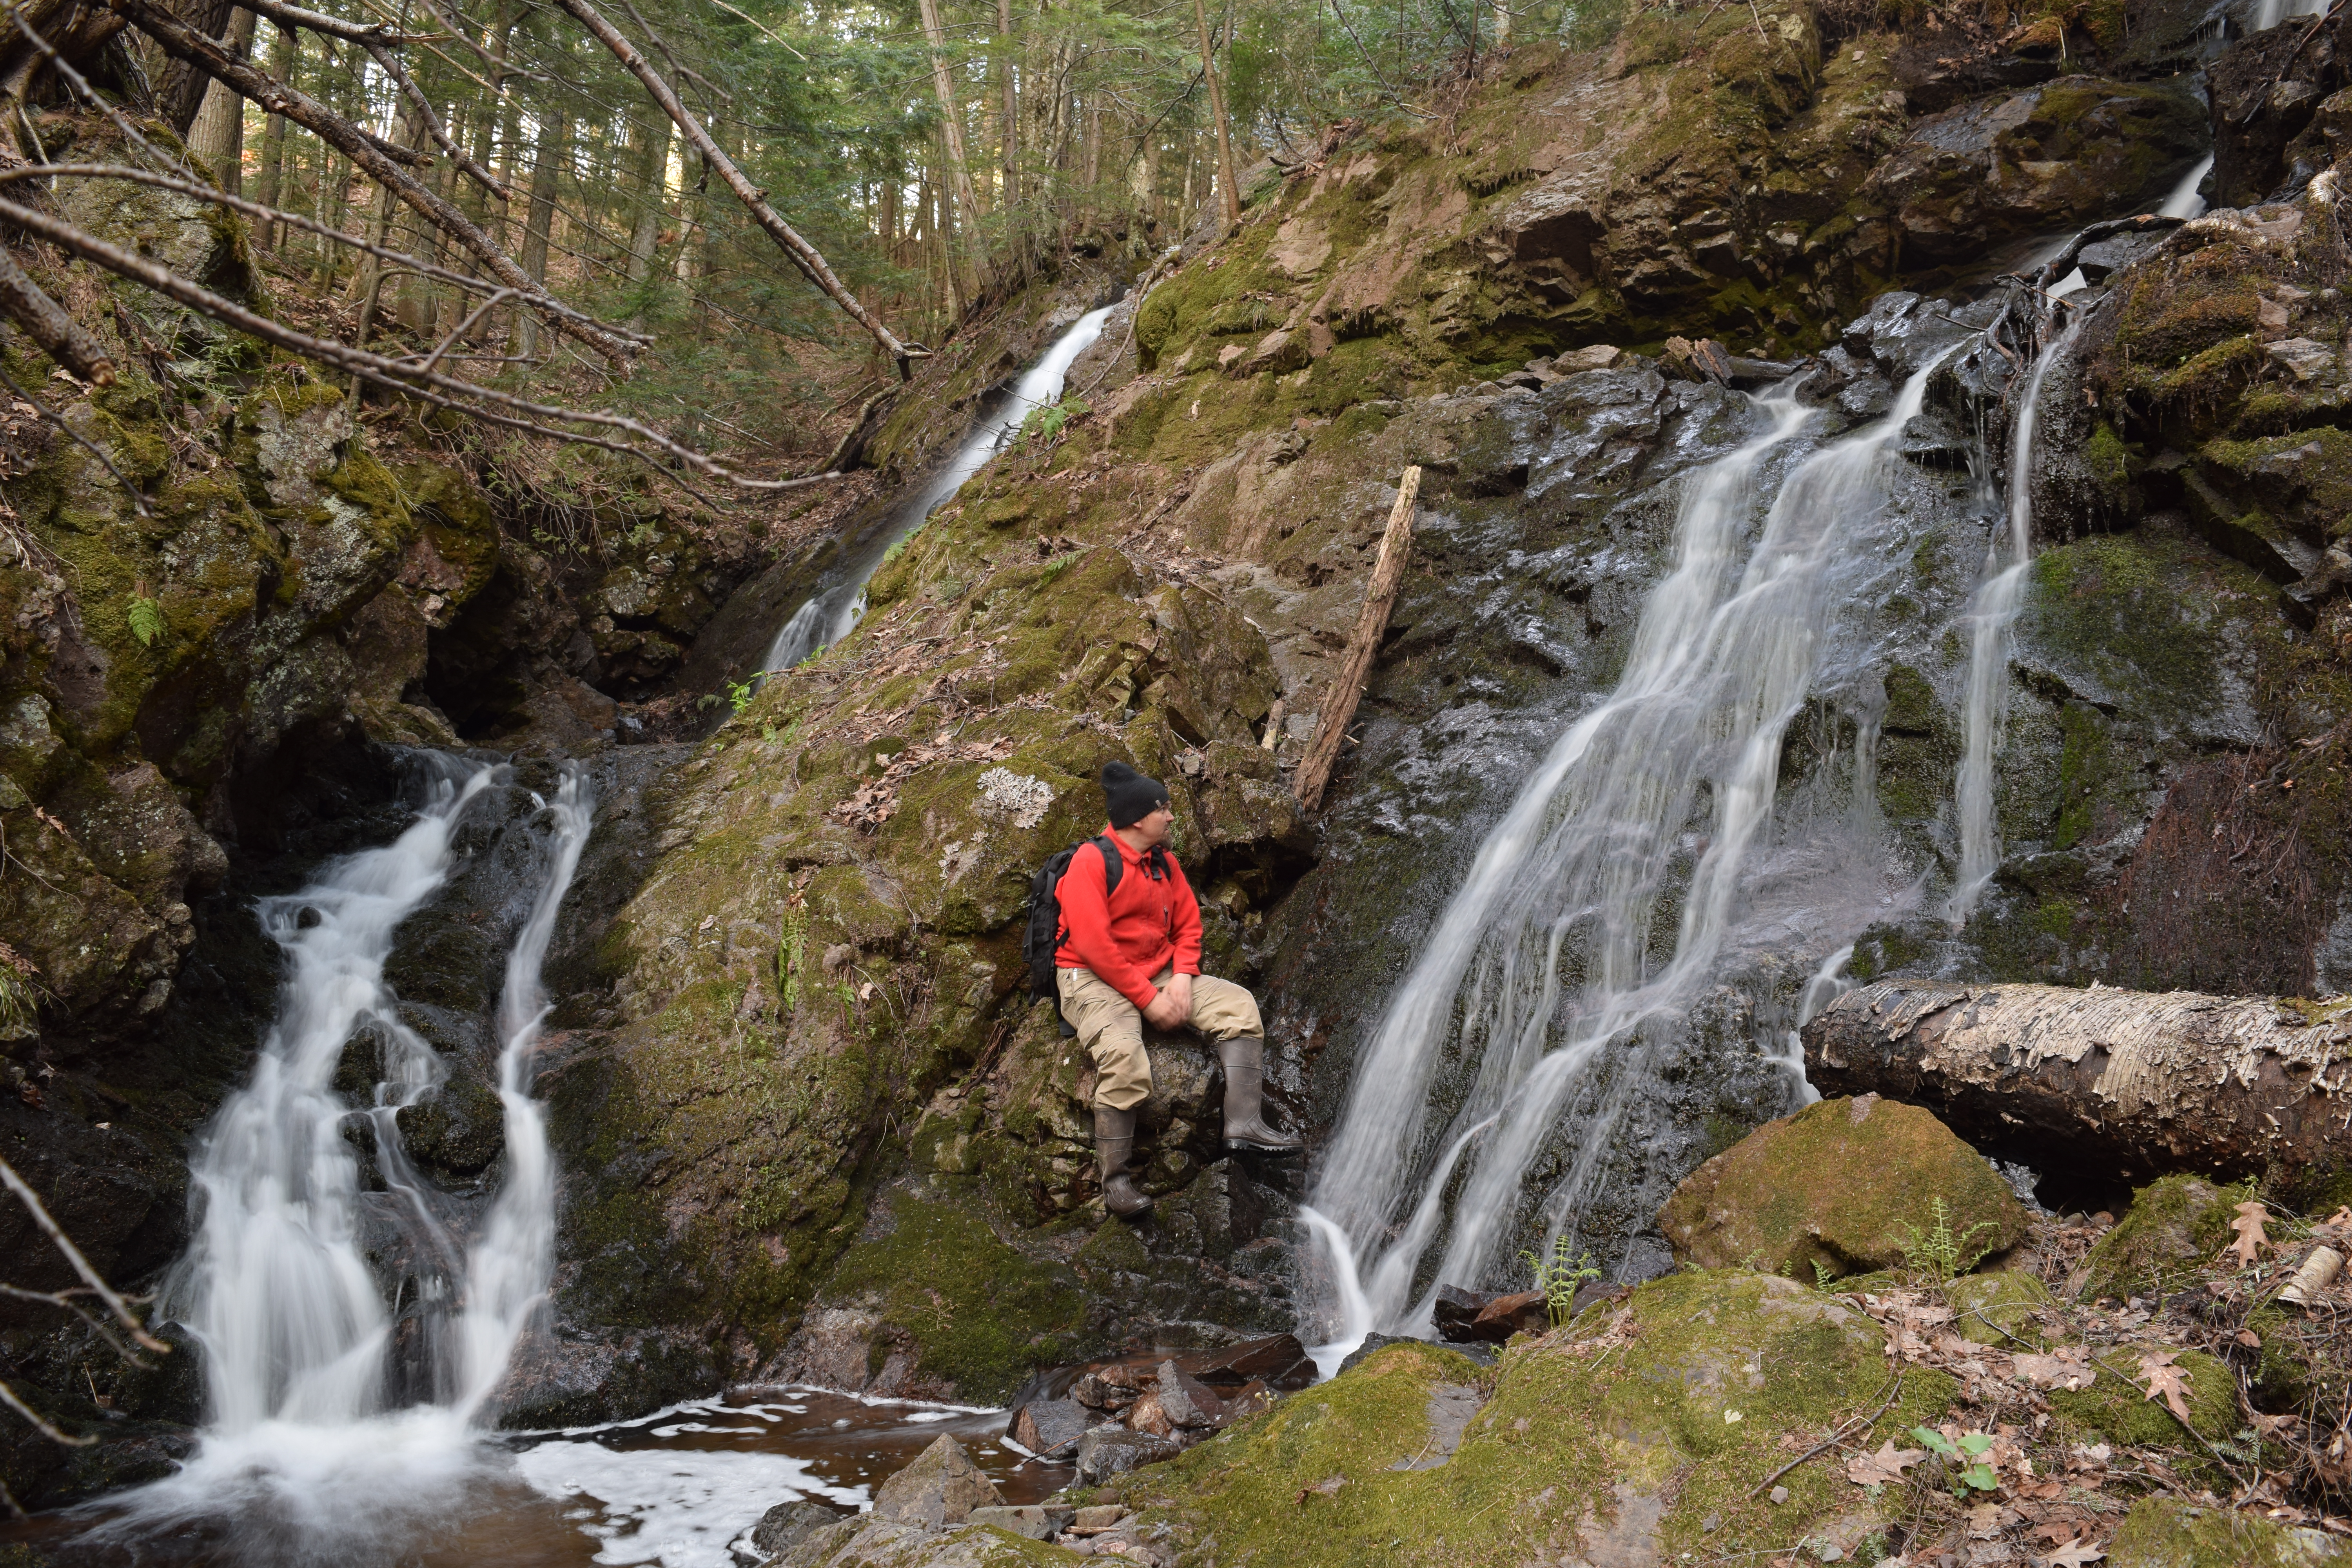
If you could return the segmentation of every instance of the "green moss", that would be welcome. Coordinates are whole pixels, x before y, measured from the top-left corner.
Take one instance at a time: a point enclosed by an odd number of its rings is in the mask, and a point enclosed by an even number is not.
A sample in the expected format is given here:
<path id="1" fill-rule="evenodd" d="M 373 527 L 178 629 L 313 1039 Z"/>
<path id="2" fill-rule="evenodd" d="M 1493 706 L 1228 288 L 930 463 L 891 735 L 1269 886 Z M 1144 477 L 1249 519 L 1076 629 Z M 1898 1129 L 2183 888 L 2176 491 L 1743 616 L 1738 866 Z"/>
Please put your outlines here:
<path id="1" fill-rule="evenodd" d="M 1630 1338 L 1611 1334 L 1616 1310 L 1590 1311 L 1569 1328 L 1514 1346 L 1490 1375 L 1493 1392 L 1449 1459 L 1431 1469 L 1403 1467 L 1432 1457 L 1430 1396 L 1439 1384 L 1475 1385 L 1481 1375 L 1464 1357 L 1418 1342 L 1389 1346 L 1339 1379 L 1292 1397 L 1263 1418 L 1116 1484 L 1117 1495 L 1182 1542 L 1217 1537 L 1219 1553 L 1268 1567 L 1341 1562 L 1445 1564 L 1592 1556 L 1601 1531 L 1622 1529 L 1626 1548 L 1669 1562 L 1702 1544 L 1712 1553 L 1787 1550 L 1792 1538 L 1858 1523 L 1866 1533 L 1874 1504 L 1824 1465 L 1800 1467 L 1783 1480 L 1790 1498 L 1778 1507 L 1753 1494 L 1759 1480 L 1786 1461 L 1780 1438 L 1871 1410 L 1889 1389 L 1876 1329 L 1859 1315 L 1784 1280 L 1736 1271 L 1674 1276 L 1640 1287 L 1628 1305 Z M 1878 1425 L 1890 1436 L 1904 1423 L 1937 1417 L 1958 1390 L 1942 1373 L 1913 1373 Z"/>
<path id="2" fill-rule="evenodd" d="M 2194 1505 L 2175 1497 L 2147 1497 L 2136 1502 L 2108 1548 L 2106 1568 L 2315 1568 L 2352 1558 L 2352 1552 L 2320 1531 L 2287 1527 L 2253 1512 Z"/>
<path id="3" fill-rule="evenodd" d="M 1068 1269 L 1039 1263 L 999 1240 L 984 1221 L 960 1205 L 901 1193 L 893 1194 L 891 1234 L 851 1248 L 842 1258 L 831 1283 L 836 1293 L 870 1292 L 879 1298 L 886 1324 L 904 1331 L 919 1348 L 918 1372 L 952 1384 L 961 1397 L 993 1400 L 1006 1395 L 1037 1368 L 1066 1361 L 1085 1328 L 1086 1305 Z"/>
<path id="4" fill-rule="evenodd" d="M 1681 1257 L 1710 1268 L 1744 1263 L 1811 1284 L 1817 1266 L 1834 1276 L 1901 1264 L 1916 1235 L 1932 1230 L 1935 1204 L 1942 1202 L 1955 1237 L 1963 1237 L 1961 1267 L 2014 1246 L 2024 1236 L 2025 1211 L 1990 1164 L 1925 1110 L 1885 1100 L 1869 1102 L 1827 1100 L 1762 1128 L 1728 1152 L 1706 1162 L 1679 1186 L 1660 1215 L 1658 1223 Z"/>
<path id="5" fill-rule="evenodd" d="M 2105 1440 L 2116 1447 L 2137 1446 L 2168 1447 L 2183 1454 L 2190 1466 L 2203 1469 L 2202 1450 L 2186 1440 L 2179 1423 L 2160 1398 L 2150 1398 L 2143 1385 L 2136 1381 L 2141 1350 L 2124 1344 L 2102 1350 L 2092 1387 L 2079 1390 L 2053 1389 L 2046 1396 L 2054 1417 L 2066 1433 L 2080 1441 Z M 2208 1440 L 2226 1438 L 2239 1426 L 2235 1376 L 2226 1364 L 2201 1352 L 2180 1351 L 2173 1363 L 2185 1375 L 2191 1426 Z"/>
<path id="6" fill-rule="evenodd" d="M 2191 1174 L 2167 1175 L 2137 1190 L 2128 1212 L 2096 1243 L 2089 1255 L 2083 1293 L 2084 1300 L 2157 1296 L 2211 1258 L 2227 1240 L 2235 1205 L 2253 1196 L 2251 1185 L 2220 1186 Z"/>

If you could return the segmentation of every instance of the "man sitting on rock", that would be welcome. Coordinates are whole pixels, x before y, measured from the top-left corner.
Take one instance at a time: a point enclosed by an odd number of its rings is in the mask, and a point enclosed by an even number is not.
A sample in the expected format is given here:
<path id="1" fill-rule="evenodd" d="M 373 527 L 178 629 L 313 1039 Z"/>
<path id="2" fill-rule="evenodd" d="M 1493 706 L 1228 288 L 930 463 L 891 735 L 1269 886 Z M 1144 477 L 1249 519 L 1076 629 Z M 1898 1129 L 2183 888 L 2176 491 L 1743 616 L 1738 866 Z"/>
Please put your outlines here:
<path id="1" fill-rule="evenodd" d="M 1089 849 L 1073 856 L 1056 889 L 1064 932 L 1055 955 L 1059 1007 L 1097 1068 L 1094 1118 L 1105 1205 L 1115 1215 L 1138 1217 L 1152 1206 L 1129 1173 L 1137 1110 L 1151 1089 L 1150 1066 L 1141 1034 L 1144 1021 L 1164 1031 L 1188 1025 L 1216 1043 L 1224 1073 L 1224 1142 L 1229 1149 L 1295 1152 L 1300 1142 L 1276 1131 L 1262 1119 L 1263 1027 L 1255 1001 L 1244 987 L 1199 973 L 1202 931 L 1198 901 L 1175 858 L 1165 849 L 1174 818 L 1165 786 L 1115 760 L 1101 770 L 1108 809 L 1108 840 L 1118 847 L 1123 867 L 1116 887 L 1107 893 L 1106 861 Z"/>

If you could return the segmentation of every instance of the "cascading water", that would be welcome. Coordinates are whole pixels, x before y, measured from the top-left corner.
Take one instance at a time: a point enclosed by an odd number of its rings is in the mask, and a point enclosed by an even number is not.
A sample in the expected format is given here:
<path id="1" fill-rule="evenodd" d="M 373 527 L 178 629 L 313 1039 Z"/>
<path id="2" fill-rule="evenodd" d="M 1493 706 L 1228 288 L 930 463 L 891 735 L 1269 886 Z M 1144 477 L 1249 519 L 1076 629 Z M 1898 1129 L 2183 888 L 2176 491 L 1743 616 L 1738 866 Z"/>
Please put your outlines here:
<path id="1" fill-rule="evenodd" d="M 1805 458 L 1782 482 L 1742 568 L 1762 477 L 1811 416 L 1788 386 L 1756 400 L 1769 428 L 1684 481 L 1674 571 L 1651 593 L 1617 689 L 1560 736 L 1484 844 L 1364 1050 L 1307 1220 L 1330 1258 L 1346 1339 L 1423 1327 L 1436 1283 L 1482 1284 L 1516 1218 L 1529 1168 L 1572 1098 L 1587 1103 L 1580 1144 L 1546 1205 L 1556 1235 L 1585 1193 L 1642 1076 L 1636 1062 L 1606 1073 L 1605 1050 L 1633 1047 L 1644 1025 L 1675 1016 L 1717 971 L 1738 928 L 1744 871 L 1770 823 L 1785 730 L 1807 699 L 1842 603 L 1841 574 L 1874 571 L 1897 437 L 1923 407 L 1929 379 L 1950 349 L 1911 374 L 1883 419 Z M 1674 889 L 1678 855 L 1695 824 L 1706 835 L 1687 878 L 1670 958 L 1654 962 L 1653 924 Z M 1450 1127 L 1433 1139 L 1423 1111 L 1441 1070 L 1467 1085 Z M 1433 1275 L 1423 1261 L 1443 1230 L 1448 1240 Z"/>
<path id="2" fill-rule="evenodd" d="M 2071 344 L 2079 323 L 2046 342 L 2030 371 L 2012 426 L 2009 469 L 2008 564 L 2001 565 L 2001 543 L 1997 536 L 1987 552 L 1987 575 L 1966 616 L 1972 627 L 1969 674 L 1964 706 L 1964 749 L 1956 782 L 1955 803 L 1960 838 L 1959 865 L 1949 914 L 1954 927 L 1963 926 L 1999 867 L 2000 844 L 1995 818 L 1993 757 L 2008 713 L 2010 636 L 2023 598 L 2031 565 L 2032 537 L 2032 464 L 2045 379 Z"/>
<path id="3" fill-rule="evenodd" d="M 763 658 L 761 668 L 772 672 L 792 668 L 846 636 L 865 610 L 865 585 L 892 546 L 908 536 L 975 474 L 1019 427 L 1033 410 L 1059 403 L 1069 366 L 1098 336 L 1114 306 L 1101 308 L 1081 316 L 1018 381 L 1003 405 L 979 424 L 937 476 L 895 510 L 887 520 L 847 555 L 782 625 Z"/>
<path id="4" fill-rule="evenodd" d="M 2201 185 L 2214 166 L 2214 155 L 2209 153 L 2188 172 L 2159 209 L 2159 216 L 2190 219 L 2200 216 L 2207 205 L 2201 194 Z"/>
<path id="5" fill-rule="evenodd" d="M 247 1085 L 225 1104 L 192 1162 L 198 1235 L 170 1291 L 202 1354 L 211 1407 L 199 1450 L 180 1474 L 128 1499 L 127 1524 L 228 1516 L 232 1529 L 283 1532 L 243 1547 L 247 1556 L 328 1557 L 388 1516 L 432 1510 L 476 1470 L 474 1431 L 550 1279 L 554 1224 L 554 1175 L 542 1113 L 530 1096 L 530 1058 L 545 1008 L 540 968 L 590 828 L 593 802 L 578 774 L 566 774 L 550 803 L 546 870 L 507 963 L 499 1016 L 499 1084 L 505 1130 L 505 1183 L 462 1262 L 445 1200 L 415 1173 L 400 1148 L 397 1111 L 443 1079 L 435 1051 L 401 1020 L 383 973 L 396 931 L 449 878 L 460 817 L 493 784 L 495 769 L 446 762 L 425 810 L 394 843 L 331 862 L 310 887 L 260 901 L 259 917 L 289 964 L 278 1012 Z M 371 1123 L 379 1171 L 424 1279 L 428 1400 L 395 1409 L 391 1356 L 395 1315 L 369 1264 L 359 1156 L 344 1130 L 357 1113 Z M 381 1077 L 371 1110 L 354 1113 L 335 1084 L 350 1047 L 363 1038 L 376 1046 Z"/>

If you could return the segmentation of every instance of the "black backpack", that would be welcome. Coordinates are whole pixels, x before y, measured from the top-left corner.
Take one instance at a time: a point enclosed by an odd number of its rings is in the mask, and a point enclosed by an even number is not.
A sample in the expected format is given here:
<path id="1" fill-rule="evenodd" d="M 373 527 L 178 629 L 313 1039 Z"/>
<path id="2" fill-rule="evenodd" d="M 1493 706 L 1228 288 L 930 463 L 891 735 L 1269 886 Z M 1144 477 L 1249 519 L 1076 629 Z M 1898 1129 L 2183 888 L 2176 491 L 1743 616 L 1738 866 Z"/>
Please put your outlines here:
<path id="1" fill-rule="evenodd" d="M 1062 923 L 1056 889 L 1076 854 L 1088 843 L 1098 849 L 1105 863 L 1106 895 L 1117 889 L 1123 871 L 1123 861 L 1117 847 L 1106 837 L 1098 837 L 1055 854 L 1033 877 L 1021 957 L 1028 968 L 1031 1005 L 1042 1000 L 1055 1000 L 1058 1017 L 1055 955 L 1062 938 Z M 1064 1019 L 1060 1027 L 1065 1037 L 1076 1033 Z"/>

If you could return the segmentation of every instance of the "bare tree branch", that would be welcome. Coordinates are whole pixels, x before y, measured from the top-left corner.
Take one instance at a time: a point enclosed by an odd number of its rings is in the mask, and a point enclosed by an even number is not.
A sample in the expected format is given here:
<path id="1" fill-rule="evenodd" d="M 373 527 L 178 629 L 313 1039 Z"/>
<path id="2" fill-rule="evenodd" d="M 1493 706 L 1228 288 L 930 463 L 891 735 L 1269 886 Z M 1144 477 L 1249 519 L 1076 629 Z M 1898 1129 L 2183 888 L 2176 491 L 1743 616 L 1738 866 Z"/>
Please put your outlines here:
<path id="1" fill-rule="evenodd" d="M 787 479 L 761 480 L 738 475 L 715 459 L 625 416 L 540 404 L 494 388 L 447 376 L 425 366 L 310 335 L 260 315 L 170 271 L 152 259 L 127 253 L 61 219 L 0 199 L 0 222 L 19 227 L 84 259 L 247 334 L 364 380 L 491 422 L 564 440 L 596 446 L 660 466 L 643 447 L 633 447 L 581 433 L 548 428 L 538 421 L 588 426 L 629 437 L 688 468 L 749 490 L 788 490 L 841 477 L 834 471 Z"/>
<path id="2" fill-rule="evenodd" d="M 767 204 L 764 192 L 752 184 L 641 54 L 588 0 L 555 0 L 558 5 L 591 32 L 636 78 L 711 167 L 717 169 L 732 192 L 798 268 L 873 336 L 896 364 L 902 380 L 911 378 L 910 360 L 929 356 L 929 350 L 901 341 L 840 281 L 823 255 Z M 141 4 L 143 0 L 110 0 L 114 4 Z"/>
<path id="3" fill-rule="evenodd" d="M 303 215 L 223 192 L 208 184 L 117 164 L 30 164 L 13 169 L 0 169 L 0 186 L 16 181 L 74 177 L 115 180 L 142 184 L 226 207 L 257 220 L 282 223 L 360 251 L 392 265 L 462 289 L 484 293 L 505 291 L 511 298 L 513 291 L 498 283 L 459 272 L 371 242 Z M 571 315 L 592 328 L 604 325 L 560 300 L 548 296 L 541 308 Z M 647 335 L 628 333 L 639 342 L 651 342 Z"/>
<path id="4" fill-rule="evenodd" d="M 614 361 L 625 362 L 640 351 L 634 337 L 584 323 L 573 314 L 547 309 L 553 303 L 542 287 L 452 204 L 420 183 L 381 150 L 379 139 L 305 95 L 231 56 L 214 40 L 197 35 L 148 0 L 109 0 L 109 5 L 175 58 L 187 58 L 258 106 L 313 132 L 415 211 L 457 240 L 530 305 L 549 314 L 552 325 Z"/>
<path id="5" fill-rule="evenodd" d="M 434 141 L 462 172 L 502 203 L 510 200 L 507 189 L 452 141 L 429 100 L 415 85 L 395 54 L 383 43 L 362 39 L 362 47 L 410 100 Z"/>
<path id="6" fill-rule="evenodd" d="M 167 1354 L 172 1347 L 150 1335 L 124 1300 L 107 1284 L 47 1212 L 38 1197 L 4 1158 L 0 1158 L 0 1181 L 18 1198 L 37 1225 L 70 1264 L 92 1292 L 104 1301 L 118 1322 L 142 1348 Z"/>

